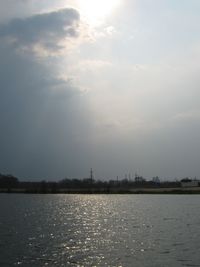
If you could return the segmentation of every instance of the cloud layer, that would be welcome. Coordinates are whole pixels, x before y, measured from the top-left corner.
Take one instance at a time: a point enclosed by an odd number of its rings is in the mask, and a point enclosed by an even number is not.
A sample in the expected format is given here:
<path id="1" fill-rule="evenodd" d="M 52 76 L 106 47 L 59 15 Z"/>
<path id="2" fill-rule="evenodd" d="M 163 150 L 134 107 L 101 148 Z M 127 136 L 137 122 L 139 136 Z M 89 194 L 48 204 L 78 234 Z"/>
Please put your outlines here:
<path id="1" fill-rule="evenodd" d="M 0 119 L 1 126 L 0 137 L 0 172 L 10 172 L 20 177 L 44 179 L 70 177 L 84 177 L 92 166 L 96 170 L 96 178 L 114 178 L 118 175 L 123 178 L 125 173 L 129 172 L 133 173 L 137 172 L 148 177 L 154 176 L 169 177 L 199 176 L 199 156 L 200 146 L 198 139 L 200 132 L 199 102 L 200 38 L 198 29 L 200 24 L 196 0 L 192 0 L 182 5 L 176 1 L 156 1 L 156 9 L 146 0 L 122 1 L 122 7 L 102 24 L 95 28 L 85 25 L 79 14 L 82 14 L 77 1 L 72 0 L 68 1 L 74 8 L 66 8 L 66 1 L 48 1 L 31 0 L 21 1 L 18 6 L 11 0 L 0 0 L 4 8 L 0 10 L 0 15 L 5 11 L 4 17 L 0 16 Z M 91 30 L 95 38 L 90 38 Z M 22 2 L 24 7 L 21 11 Z"/>
<path id="2" fill-rule="evenodd" d="M 25 48 L 30 52 L 37 46 L 41 47 L 46 51 L 56 53 L 63 48 L 61 44 L 63 40 L 69 41 L 78 37 L 79 17 L 79 13 L 74 9 L 68 8 L 47 13 L 36 15 L 21 19 L 13 19 L 9 23 L 0 25 L 0 40 L 2 41 L 0 45 L 0 120 L 1 124 L 0 139 L 1 154 L 0 157 L 0 168 L 1 172 L 18 174 L 21 178 L 51 179 L 62 178 L 68 175 L 73 175 L 78 176 L 78 172 L 75 160 L 76 158 L 79 162 L 79 168 L 85 169 L 85 162 L 89 156 L 89 150 L 85 148 L 89 135 L 88 131 L 91 127 L 91 122 L 89 108 L 86 97 L 80 88 L 74 84 L 69 74 L 65 79 L 60 78 L 59 73 L 56 69 L 56 65 L 48 57 L 43 60 L 36 60 L 35 53 L 19 53 L 19 49 Z M 83 161 L 78 160 L 78 157 L 83 157 Z"/>
<path id="3" fill-rule="evenodd" d="M 62 41 L 66 40 L 70 38 L 74 38 L 78 36 L 78 29 L 80 17 L 78 12 L 75 9 L 69 8 L 64 9 L 32 16 L 27 18 L 20 18 L 11 20 L 9 23 L 0 25 L 0 38 L 5 39 L 16 46 L 23 47 L 33 48 L 35 46 L 41 47 L 46 50 L 55 52 L 60 49 L 63 48 Z"/>

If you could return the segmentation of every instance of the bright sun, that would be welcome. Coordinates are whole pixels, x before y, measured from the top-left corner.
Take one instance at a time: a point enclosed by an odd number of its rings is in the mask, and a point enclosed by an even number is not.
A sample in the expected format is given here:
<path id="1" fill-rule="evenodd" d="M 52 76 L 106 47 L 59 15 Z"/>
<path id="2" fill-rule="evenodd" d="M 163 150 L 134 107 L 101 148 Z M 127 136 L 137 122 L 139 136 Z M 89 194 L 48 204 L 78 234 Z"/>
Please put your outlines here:
<path id="1" fill-rule="evenodd" d="M 79 0 L 79 6 L 81 14 L 83 15 L 88 22 L 90 24 L 94 26 L 100 24 L 98 23 L 102 23 L 107 16 L 112 13 L 115 8 L 119 5 L 120 1 L 121 0 Z"/>

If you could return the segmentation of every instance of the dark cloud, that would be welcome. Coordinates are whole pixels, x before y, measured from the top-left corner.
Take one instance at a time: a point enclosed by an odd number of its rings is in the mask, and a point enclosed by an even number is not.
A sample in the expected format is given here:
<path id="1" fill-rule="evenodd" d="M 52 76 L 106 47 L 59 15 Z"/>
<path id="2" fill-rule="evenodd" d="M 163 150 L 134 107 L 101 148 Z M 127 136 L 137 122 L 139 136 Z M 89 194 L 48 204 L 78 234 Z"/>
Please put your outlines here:
<path id="1" fill-rule="evenodd" d="M 0 123 L 1 127 L 0 136 L 0 172 L 7 173 L 12 173 L 23 179 L 60 179 L 67 176 L 71 177 L 74 176 L 79 177 L 88 172 L 89 167 L 87 165 L 90 150 L 87 145 L 90 138 L 91 126 L 91 114 L 86 96 L 78 87 L 74 85 L 71 79 L 63 80 L 56 72 L 56 67 L 53 59 L 36 60 L 34 53 L 18 53 L 18 48 L 27 48 L 31 51 L 34 45 L 41 45 L 45 50 L 57 52 L 60 47 L 60 41 L 69 38 L 74 38 L 78 36 L 78 31 L 79 13 L 74 9 L 63 9 L 58 11 L 32 16 L 27 18 L 11 20 L 9 23 L 0 25 L 0 47 Z"/>
<path id="2" fill-rule="evenodd" d="M 11 20 L 9 23 L 0 25 L 0 37 L 12 40 L 16 44 L 20 46 L 32 46 L 36 44 L 42 45 L 45 49 L 52 50 L 60 49 L 59 42 L 68 37 L 73 38 L 78 36 L 78 25 L 80 17 L 78 12 L 74 9 L 70 8 L 66 8 L 57 11 L 35 15 L 27 18 L 20 18 Z"/>
<path id="3" fill-rule="evenodd" d="M 56 77 L 56 75 L 49 67 L 45 67 L 41 62 L 34 61 L 31 55 L 20 55 L 10 48 L 0 45 L 0 56 L 1 60 L 0 69 L 0 123 L 1 127 L 0 136 L 0 171 L 6 173 L 11 173 L 25 179 L 58 179 L 67 176 L 78 176 L 82 173 L 86 173 L 89 168 L 86 163 L 89 153 L 89 149 L 87 149 L 87 140 L 89 140 L 91 124 L 89 108 L 85 95 L 69 81 L 65 81 Z"/>

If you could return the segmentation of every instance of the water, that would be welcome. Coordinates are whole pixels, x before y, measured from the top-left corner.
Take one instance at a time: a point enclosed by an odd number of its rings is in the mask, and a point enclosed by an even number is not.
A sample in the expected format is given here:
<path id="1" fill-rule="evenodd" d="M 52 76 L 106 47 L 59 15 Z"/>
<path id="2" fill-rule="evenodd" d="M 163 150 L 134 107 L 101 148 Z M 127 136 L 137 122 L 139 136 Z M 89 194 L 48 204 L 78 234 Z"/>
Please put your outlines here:
<path id="1" fill-rule="evenodd" d="M 0 266 L 91 266 L 156 267 L 200 266 L 200 197 L 192 195 L 98 195 L 30 195 L 0 194 Z"/>

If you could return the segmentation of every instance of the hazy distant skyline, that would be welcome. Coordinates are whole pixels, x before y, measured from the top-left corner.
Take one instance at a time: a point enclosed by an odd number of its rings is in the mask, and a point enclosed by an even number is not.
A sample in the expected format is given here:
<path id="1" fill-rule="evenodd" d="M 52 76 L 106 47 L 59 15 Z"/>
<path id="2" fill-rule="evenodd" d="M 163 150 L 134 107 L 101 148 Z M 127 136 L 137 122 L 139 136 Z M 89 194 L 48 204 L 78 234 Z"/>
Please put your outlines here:
<path id="1" fill-rule="evenodd" d="M 84 0 L 55 0 L 21 0 L 17 2 L 10 0 L 0 0 L 0 153 L 0 172 L 13 174 L 21 178 L 57 180 L 67 177 L 87 177 L 92 166 L 96 179 L 114 179 L 118 176 L 124 178 L 125 173 L 137 173 L 148 178 L 158 176 L 162 178 L 182 178 L 187 176 L 200 178 L 200 143 L 199 139 L 200 131 L 200 2 L 196 0 L 112 0 L 108 1 Z"/>

